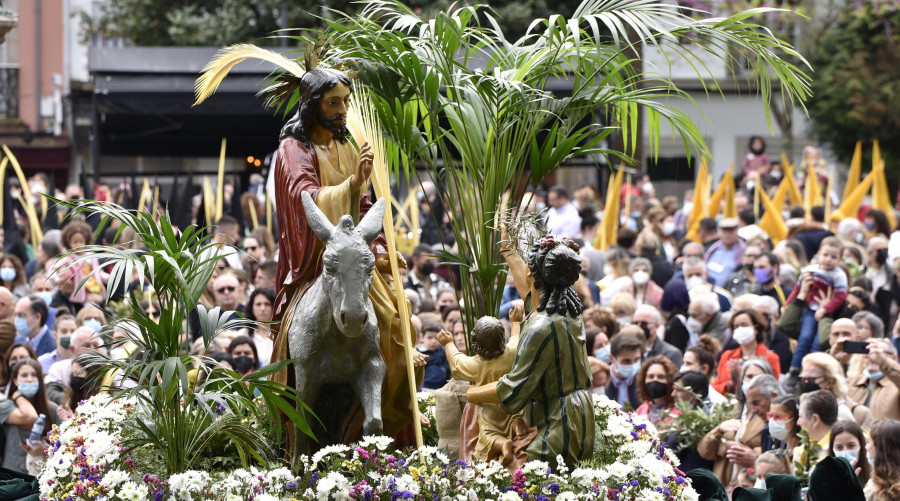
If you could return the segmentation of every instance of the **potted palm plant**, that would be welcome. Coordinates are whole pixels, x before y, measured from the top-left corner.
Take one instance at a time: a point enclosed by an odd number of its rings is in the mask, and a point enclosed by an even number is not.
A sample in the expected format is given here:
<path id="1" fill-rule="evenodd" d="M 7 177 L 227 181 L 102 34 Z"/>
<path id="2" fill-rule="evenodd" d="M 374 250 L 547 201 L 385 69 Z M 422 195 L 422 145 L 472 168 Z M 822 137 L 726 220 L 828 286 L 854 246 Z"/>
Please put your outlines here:
<path id="1" fill-rule="evenodd" d="M 252 463 L 266 465 L 278 458 L 277 446 L 265 438 L 254 423 L 265 423 L 277 429 L 280 425 L 279 412 L 292 419 L 300 431 L 312 435 L 311 429 L 296 408 L 309 410 L 297 397 L 294 389 L 267 379 L 291 361 L 278 361 L 242 377 L 209 358 L 188 356 L 187 320 L 194 310 L 199 315 L 204 354 L 221 331 L 252 325 L 250 321 L 218 308 L 207 309 L 198 302 L 212 275 L 221 252 L 218 246 L 211 244 L 205 229 L 193 225 L 178 231 L 171 223 L 167 212 L 156 221 L 150 214 L 126 210 L 112 203 L 85 201 L 69 202 L 50 198 L 52 202 L 66 207 L 74 215 L 100 215 L 102 228 L 112 223 L 120 225 L 115 244 L 110 246 L 90 245 L 67 252 L 63 260 L 71 269 L 96 258 L 110 269 L 106 300 L 116 291 L 128 287 L 135 275 L 139 286 L 125 294 L 131 313 L 125 317 L 112 314 L 113 319 L 102 332 L 109 341 L 103 349 L 88 356 L 88 368 L 102 374 L 115 397 L 135 399 L 140 409 L 125 425 L 127 439 L 123 446 L 131 448 L 149 447 L 160 458 L 168 475 L 196 467 L 212 447 L 225 441 L 245 466 Z M 139 305 L 145 283 L 153 290 L 159 300 L 161 316 L 156 320 L 148 316 Z M 120 242 L 125 227 L 133 231 L 135 242 Z M 82 286 L 90 276 L 102 270 L 96 267 L 77 286 Z M 122 337 L 113 339 L 112 332 L 120 332 Z"/>

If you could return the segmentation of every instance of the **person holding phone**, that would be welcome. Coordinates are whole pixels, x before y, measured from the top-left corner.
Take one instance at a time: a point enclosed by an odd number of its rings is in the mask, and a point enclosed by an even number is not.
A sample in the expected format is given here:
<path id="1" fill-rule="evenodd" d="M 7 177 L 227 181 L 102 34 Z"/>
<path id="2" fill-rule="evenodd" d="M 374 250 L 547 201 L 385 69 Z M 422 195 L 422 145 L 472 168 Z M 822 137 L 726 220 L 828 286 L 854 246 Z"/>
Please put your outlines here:
<path id="1" fill-rule="evenodd" d="M 881 339 L 870 339 L 866 347 L 868 352 L 865 356 L 865 368 L 863 372 L 849 378 L 848 385 L 848 397 L 857 403 L 865 405 L 870 409 L 873 420 L 888 419 L 900 420 L 900 365 L 897 361 L 897 351 L 891 343 Z M 835 346 L 835 350 L 845 350 L 850 341 L 846 339 L 840 339 Z"/>

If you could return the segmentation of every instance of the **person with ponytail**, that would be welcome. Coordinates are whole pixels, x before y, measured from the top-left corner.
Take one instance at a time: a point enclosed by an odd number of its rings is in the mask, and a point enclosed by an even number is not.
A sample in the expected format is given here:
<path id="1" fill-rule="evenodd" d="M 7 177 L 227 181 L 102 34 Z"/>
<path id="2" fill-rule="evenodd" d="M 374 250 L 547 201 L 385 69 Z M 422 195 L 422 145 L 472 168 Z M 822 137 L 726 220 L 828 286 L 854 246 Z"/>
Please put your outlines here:
<path id="1" fill-rule="evenodd" d="M 577 244 L 568 239 L 546 236 L 531 248 L 527 260 L 507 247 L 503 250 L 520 295 L 530 299 L 533 311 L 522 323 L 518 353 L 511 371 L 497 382 L 469 389 L 467 396 L 470 403 L 498 403 L 510 414 L 526 409 L 528 424 L 538 429 L 537 438 L 529 444 L 526 450 L 529 460 L 541 460 L 556 466 L 558 454 L 569 468 L 592 455 L 594 447 L 594 421 L 591 391 L 591 372 L 587 357 L 584 326 L 581 316 L 583 307 L 572 287 L 579 275 L 582 266 Z"/>

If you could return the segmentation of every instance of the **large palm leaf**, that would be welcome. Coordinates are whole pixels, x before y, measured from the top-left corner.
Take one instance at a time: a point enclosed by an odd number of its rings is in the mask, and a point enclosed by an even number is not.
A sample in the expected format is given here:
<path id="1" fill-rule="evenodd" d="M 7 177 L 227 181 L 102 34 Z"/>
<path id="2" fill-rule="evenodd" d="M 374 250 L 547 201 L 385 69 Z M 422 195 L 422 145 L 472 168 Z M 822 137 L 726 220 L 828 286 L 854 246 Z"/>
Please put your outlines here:
<path id="1" fill-rule="evenodd" d="M 142 409 L 129 424 L 135 432 L 126 445 L 131 447 L 146 446 L 155 448 L 164 461 L 170 474 L 187 469 L 196 463 L 210 444 L 224 437 L 231 440 L 245 466 L 252 461 L 263 464 L 276 457 L 276 450 L 242 419 L 251 413 L 258 419 L 273 419 L 276 427 L 280 425 L 279 412 L 292 419 L 301 431 L 312 436 L 311 429 L 297 409 L 310 410 L 298 398 L 294 389 L 266 379 L 292 361 L 279 361 L 242 377 L 207 358 L 189 356 L 186 337 L 188 317 L 194 311 L 199 318 L 204 352 L 208 351 L 215 337 L 222 331 L 254 326 L 253 322 L 217 307 L 208 309 L 198 303 L 221 256 L 221 249 L 212 243 L 204 228 L 190 226 L 179 232 L 173 227 L 166 212 L 157 222 L 149 214 L 130 211 L 111 203 L 82 201 L 70 202 L 51 199 L 78 214 L 100 214 L 102 228 L 114 221 L 121 224 L 114 246 L 87 246 L 65 253 L 63 262 L 73 268 L 96 259 L 112 269 L 107 287 L 107 300 L 117 290 L 130 285 L 135 270 L 140 292 L 146 283 L 153 289 L 160 303 L 160 318 L 156 321 L 145 314 L 139 303 L 144 296 L 129 289 L 125 299 L 133 312 L 126 317 L 113 316 L 112 322 L 104 328 L 104 333 L 120 332 L 123 336 L 110 342 L 105 350 L 86 357 L 89 369 L 110 377 L 113 382 L 109 389 L 119 397 L 137 399 Z M 191 376 L 192 369 L 204 366 L 214 369 L 206 380 Z M 118 242 L 126 227 L 134 231 L 136 242 Z M 254 390 L 262 396 L 268 414 L 262 414 L 254 401 Z M 120 350 L 129 350 L 126 357 L 109 355 Z M 140 250 L 131 248 L 133 243 L 142 243 Z"/>

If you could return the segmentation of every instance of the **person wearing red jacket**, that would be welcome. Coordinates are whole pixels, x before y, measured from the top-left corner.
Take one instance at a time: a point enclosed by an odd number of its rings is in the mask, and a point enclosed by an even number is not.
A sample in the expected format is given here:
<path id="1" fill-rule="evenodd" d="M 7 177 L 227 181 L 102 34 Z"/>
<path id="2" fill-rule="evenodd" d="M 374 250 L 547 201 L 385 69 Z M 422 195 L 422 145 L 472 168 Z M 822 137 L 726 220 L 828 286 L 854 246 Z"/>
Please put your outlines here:
<path id="1" fill-rule="evenodd" d="M 731 319 L 732 338 L 738 343 L 739 347 L 723 352 L 718 365 L 717 377 L 712 386 L 721 394 L 729 393 L 737 393 L 737 388 L 730 392 L 728 387 L 731 380 L 732 371 L 736 366 L 740 366 L 744 361 L 754 357 L 764 357 L 771 367 L 772 373 L 776 375 L 780 373 L 780 360 L 777 354 L 768 350 L 764 343 L 766 333 L 768 328 L 766 320 L 758 311 L 751 309 L 743 309 L 734 313 Z"/>

